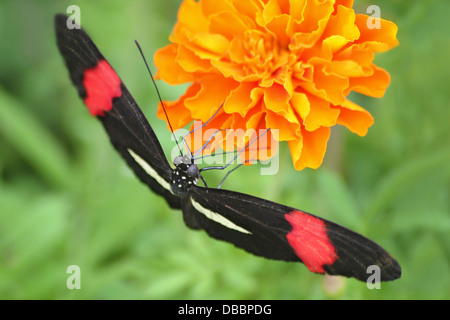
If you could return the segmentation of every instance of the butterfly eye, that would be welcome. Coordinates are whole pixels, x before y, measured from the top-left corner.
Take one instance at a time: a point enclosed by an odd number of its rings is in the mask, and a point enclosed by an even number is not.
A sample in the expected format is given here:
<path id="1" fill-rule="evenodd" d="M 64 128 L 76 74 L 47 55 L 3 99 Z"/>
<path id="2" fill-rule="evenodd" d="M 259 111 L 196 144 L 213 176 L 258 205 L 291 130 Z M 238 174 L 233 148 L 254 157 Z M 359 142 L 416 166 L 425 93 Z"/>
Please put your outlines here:
<path id="1" fill-rule="evenodd" d="M 199 173 L 199 170 L 197 165 L 196 164 L 192 164 L 192 166 L 191 164 L 187 170 L 187 172 L 188 176 L 194 178 L 194 177 L 198 177 Z"/>
<path id="2" fill-rule="evenodd" d="M 192 163 L 191 158 L 187 155 L 182 155 L 184 156 L 179 156 L 175 157 L 175 158 L 173 162 L 174 165 L 177 166 L 181 164 L 191 165 L 190 164 Z"/>
<path id="3" fill-rule="evenodd" d="M 184 155 L 183 157 L 182 155 L 182 163 L 186 164 L 187 165 L 191 164 L 192 163 L 191 159 L 188 155 Z"/>
<path id="4" fill-rule="evenodd" d="M 181 164 L 182 162 L 183 164 L 183 157 L 185 156 L 179 156 L 175 157 L 175 158 L 173 162 L 174 165 L 177 166 Z"/>

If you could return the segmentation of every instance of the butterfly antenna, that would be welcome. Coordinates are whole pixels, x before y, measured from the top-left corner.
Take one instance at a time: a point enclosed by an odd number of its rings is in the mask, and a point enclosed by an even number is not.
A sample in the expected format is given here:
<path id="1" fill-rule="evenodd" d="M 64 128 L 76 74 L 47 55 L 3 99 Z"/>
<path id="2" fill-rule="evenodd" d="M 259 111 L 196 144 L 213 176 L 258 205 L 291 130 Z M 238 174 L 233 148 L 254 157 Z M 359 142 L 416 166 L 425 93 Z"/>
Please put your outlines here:
<path id="1" fill-rule="evenodd" d="M 180 152 L 180 155 L 183 156 L 183 154 L 175 135 L 164 104 L 157 86 L 152 73 L 142 50 L 136 39 L 135 42 L 138 48 L 143 59 L 152 81 L 156 90 L 158 97 L 163 109 L 166 118 L 175 141 Z"/>

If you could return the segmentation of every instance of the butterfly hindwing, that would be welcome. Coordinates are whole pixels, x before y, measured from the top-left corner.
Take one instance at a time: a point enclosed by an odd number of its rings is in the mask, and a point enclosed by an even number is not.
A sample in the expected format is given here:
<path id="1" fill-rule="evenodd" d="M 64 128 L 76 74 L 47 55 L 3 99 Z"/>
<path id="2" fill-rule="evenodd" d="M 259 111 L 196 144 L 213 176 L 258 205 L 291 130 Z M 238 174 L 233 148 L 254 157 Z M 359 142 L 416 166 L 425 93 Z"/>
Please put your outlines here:
<path id="1" fill-rule="evenodd" d="M 156 193 L 165 197 L 170 206 L 174 208 L 180 208 L 180 198 L 172 194 L 170 187 L 171 174 L 172 170 L 167 160 L 156 136 L 141 110 L 119 77 L 83 29 L 79 27 L 67 28 L 67 16 L 60 14 L 55 17 L 55 25 L 58 47 L 64 59 L 72 81 L 91 114 L 101 121 L 113 145 L 124 158 L 139 178 L 145 183 Z"/>
<path id="2" fill-rule="evenodd" d="M 204 229 L 211 237 L 232 243 L 236 246 L 256 255 L 271 259 L 302 262 L 307 266 L 310 271 L 317 273 L 327 273 L 331 275 L 342 275 L 366 281 L 368 277 L 367 268 L 372 265 L 379 267 L 381 272 L 380 276 L 382 281 L 394 280 L 400 276 L 401 270 L 396 260 L 391 257 L 383 248 L 363 236 L 331 222 L 302 211 L 273 202 L 237 192 L 209 188 L 195 187 L 190 190 L 183 203 L 183 213 L 186 219 L 199 228 Z"/>

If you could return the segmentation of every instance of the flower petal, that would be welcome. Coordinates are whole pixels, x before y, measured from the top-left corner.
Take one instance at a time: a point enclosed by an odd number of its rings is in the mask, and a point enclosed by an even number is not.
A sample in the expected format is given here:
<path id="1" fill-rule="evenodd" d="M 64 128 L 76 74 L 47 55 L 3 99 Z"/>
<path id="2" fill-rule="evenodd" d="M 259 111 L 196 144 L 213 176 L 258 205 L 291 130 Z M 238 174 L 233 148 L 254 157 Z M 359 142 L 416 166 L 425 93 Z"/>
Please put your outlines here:
<path id="1" fill-rule="evenodd" d="M 346 126 L 350 131 L 357 134 L 364 137 L 367 133 L 369 127 L 373 125 L 374 120 L 371 114 L 366 110 L 352 102 L 346 99 L 346 102 L 339 106 L 340 112 L 337 121 L 338 124 Z"/>
<path id="2" fill-rule="evenodd" d="M 266 28 L 275 34 L 278 42 L 281 48 L 287 48 L 290 42 L 290 35 L 292 32 L 290 31 L 291 17 L 285 14 L 283 14 L 273 18 L 271 21 L 267 23 Z"/>
<path id="3" fill-rule="evenodd" d="M 229 41 L 224 36 L 217 34 L 212 34 L 204 32 L 200 32 L 193 36 L 190 40 L 188 44 L 186 44 L 190 49 L 195 51 L 197 56 L 203 59 L 219 59 L 227 52 L 230 45 Z"/>
<path id="4" fill-rule="evenodd" d="M 342 61 L 336 60 L 338 61 L 333 61 L 328 64 L 324 67 L 324 73 L 336 75 L 342 77 L 365 77 L 369 76 L 373 74 L 372 68 L 365 68 L 360 65 L 354 60 L 340 60 Z"/>
<path id="5" fill-rule="evenodd" d="M 221 12 L 212 16 L 210 20 L 210 31 L 214 34 L 219 34 L 225 37 L 230 41 L 236 36 L 246 31 L 248 27 L 243 20 L 243 18 L 238 16 L 235 12 Z"/>
<path id="6" fill-rule="evenodd" d="M 184 40 L 183 38 L 179 38 L 178 36 L 183 34 L 187 29 L 192 34 L 206 30 L 209 24 L 208 20 L 205 16 L 202 11 L 201 5 L 197 1 L 193 0 L 185 0 L 181 3 L 177 18 L 177 23 L 172 34 L 169 39 L 171 42 L 176 42 Z"/>
<path id="7" fill-rule="evenodd" d="M 264 96 L 264 101 L 267 109 L 279 114 L 283 114 L 283 113 L 288 111 L 289 106 L 288 102 L 290 98 L 287 92 L 284 87 L 278 84 L 273 84 L 272 86 L 265 89 Z"/>
<path id="8" fill-rule="evenodd" d="M 343 50 L 342 50 L 334 55 L 334 61 L 344 61 L 349 60 L 353 61 L 362 67 L 371 68 L 372 62 L 374 58 L 374 52 L 366 50 L 362 44 L 355 44 L 349 46 Z"/>
<path id="9" fill-rule="evenodd" d="M 224 129 L 231 128 L 232 117 L 227 113 L 219 111 L 217 115 L 207 123 L 199 121 L 196 121 L 191 125 L 190 130 L 192 133 L 185 137 L 185 140 L 194 155 L 201 152 L 201 154 L 210 154 L 217 149 L 222 147 L 226 135 Z"/>
<path id="10" fill-rule="evenodd" d="M 352 90 L 368 96 L 379 98 L 383 97 L 384 94 L 390 82 L 390 76 L 388 72 L 381 68 L 376 66 L 377 65 L 372 65 L 373 74 L 371 76 L 350 78 L 350 81 L 348 89 L 346 93 L 347 94 Z"/>
<path id="11" fill-rule="evenodd" d="M 322 164 L 330 134 L 330 128 L 323 127 L 311 132 L 302 129 L 301 139 L 289 141 L 289 146 L 294 166 L 296 170 L 301 170 L 307 167 L 315 169 L 319 167 Z"/>
<path id="12" fill-rule="evenodd" d="M 313 81 L 304 83 L 301 87 L 307 91 L 319 97 L 336 105 L 345 102 L 346 91 L 349 87 L 349 79 L 346 77 L 344 77 L 327 72 L 325 68 L 327 64 L 321 63 L 323 62 L 318 62 L 314 67 Z"/>
<path id="13" fill-rule="evenodd" d="M 231 90 L 234 90 L 238 85 L 238 83 L 231 79 L 226 79 L 220 76 L 204 76 L 199 82 L 200 88 L 197 95 L 185 100 L 185 107 L 190 110 L 193 119 L 199 119 L 205 122 L 212 116 L 225 101 Z M 216 85 L 220 82 L 220 86 Z"/>
<path id="14" fill-rule="evenodd" d="M 252 90 L 256 88 L 258 90 L 256 82 L 242 82 L 236 89 L 232 90 L 225 103 L 223 109 L 224 107 L 225 112 L 229 113 L 233 113 L 237 112 L 243 117 L 246 115 L 247 111 L 251 108 L 257 103 L 259 99 L 252 98 Z M 261 97 L 262 95 L 262 89 L 261 91 Z"/>
<path id="15" fill-rule="evenodd" d="M 294 139 L 299 135 L 300 129 L 300 124 L 296 121 L 292 120 L 296 118 L 291 109 L 283 115 L 278 114 L 269 110 L 266 111 L 266 115 L 265 119 L 267 128 L 271 128 L 271 131 L 275 131 L 278 130 L 278 136 L 281 141 L 286 141 Z M 291 121 L 288 120 L 289 117 Z"/>
<path id="16" fill-rule="evenodd" d="M 155 53 L 154 58 L 154 63 L 158 70 L 155 77 L 163 79 L 167 83 L 173 85 L 177 85 L 183 83 L 190 82 L 194 80 L 194 76 L 191 74 L 186 72 L 181 66 L 173 62 L 177 59 L 178 45 L 169 45 L 165 47 L 160 49 Z"/>
<path id="17" fill-rule="evenodd" d="M 210 16 L 220 12 L 226 12 L 230 11 L 234 9 L 230 1 L 224 0 L 225 1 L 207 0 L 203 0 L 201 1 L 197 1 L 198 3 L 201 7 L 202 12 L 205 16 L 209 18 Z"/>
<path id="18" fill-rule="evenodd" d="M 236 10 L 242 14 L 247 16 L 248 17 L 252 20 L 256 22 L 256 17 L 257 13 L 262 13 L 263 7 L 264 4 L 260 1 L 233 1 L 232 5 Z M 218 0 L 214 0 L 215 3 Z"/>
<path id="19" fill-rule="evenodd" d="M 337 11 L 335 15 L 331 15 L 327 25 L 326 29 L 323 34 L 323 38 L 326 39 L 331 36 L 338 35 L 344 39 L 348 42 L 352 42 L 360 37 L 360 32 L 358 28 L 355 24 L 355 13 L 353 9 L 342 6 L 338 6 Z"/>
<path id="20" fill-rule="evenodd" d="M 331 107 L 331 103 L 327 101 L 311 95 L 308 97 L 310 108 L 308 115 L 304 118 L 304 127 L 306 131 L 314 131 L 321 127 L 330 127 L 335 125 L 339 114 L 339 110 L 334 109 Z"/>
<path id="21" fill-rule="evenodd" d="M 292 96 L 292 97 L 290 101 L 292 107 L 295 111 L 301 118 L 303 121 L 307 117 L 310 111 L 311 106 L 308 97 L 305 93 L 295 92 Z"/>
<path id="22" fill-rule="evenodd" d="M 342 6 L 349 8 L 352 8 L 353 6 L 353 2 L 355 1 L 351 0 L 335 0 L 335 8 L 339 8 L 337 7 Z"/>
<path id="23" fill-rule="evenodd" d="M 198 73 L 196 72 L 204 73 L 213 72 L 213 68 L 211 65 L 210 61 L 206 59 L 202 59 L 199 57 L 192 51 L 188 49 L 183 45 L 179 45 L 176 60 L 186 73 Z"/>
<path id="24" fill-rule="evenodd" d="M 164 101 L 164 106 L 171 124 L 174 130 L 176 130 L 185 126 L 192 120 L 191 113 L 185 106 L 186 100 L 197 96 L 201 88 L 198 83 L 193 83 L 187 90 L 177 101 L 172 102 Z M 167 121 L 167 119 L 161 104 L 160 102 L 158 106 L 157 117 L 160 119 Z M 168 126 L 169 130 L 171 128 Z"/>
<path id="25" fill-rule="evenodd" d="M 295 21 L 293 27 L 294 33 L 290 47 L 291 50 L 295 50 L 301 48 L 311 48 L 319 39 L 322 35 L 328 23 L 329 18 L 334 9 L 332 1 L 325 1 L 321 2 L 313 0 L 314 5 L 311 5 L 309 0 L 305 5 L 300 19 Z"/>
<path id="26" fill-rule="evenodd" d="M 369 28 L 367 24 L 368 19 L 373 19 L 367 15 L 361 14 L 357 14 L 355 22 L 361 32 L 361 37 L 354 43 L 364 43 L 367 49 L 373 50 L 376 52 L 382 52 L 391 49 L 399 44 L 399 42 L 396 37 L 398 29 L 398 27 L 392 22 L 379 18 L 380 28 Z"/>

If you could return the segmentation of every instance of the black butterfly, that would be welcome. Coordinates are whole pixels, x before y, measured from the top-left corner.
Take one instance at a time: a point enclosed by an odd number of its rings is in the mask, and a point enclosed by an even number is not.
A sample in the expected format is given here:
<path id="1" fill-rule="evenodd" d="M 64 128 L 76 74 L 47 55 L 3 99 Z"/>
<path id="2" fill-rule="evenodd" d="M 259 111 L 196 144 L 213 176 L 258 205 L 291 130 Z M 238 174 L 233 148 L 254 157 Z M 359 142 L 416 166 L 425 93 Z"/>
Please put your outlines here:
<path id="1" fill-rule="evenodd" d="M 90 38 L 79 26 L 71 29 L 67 27 L 68 16 L 60 14 L 55 17 L 55 24 L 58 47 L 64 59 L 72 81 L 92 115 L 101 121 L 113 145 L 140 179 L 150 187 L 152 191 L 164 197 L 171 207 L 182 210 L 185 223 L 190 229 L 204 229 L 211 237 L 229 242 L 253 254 L 270 259 L 299 262 L 303 262 L 311 272 L 352 277 L 365 282 L 370 275 L 366 269 L 373 265 L 379 267 L 381 281 L 390 281 L 401 277 L 401 268 L 395 259 L 381 247 L 372 241 L 339 225 L 300 210 L 238 192 L 197 186 L 197 181 L 202 176 L 192 157 L 186 155 L 175 157 L 173 169 L 169 164 L 155 134 L 142 112 L 125 86 Z"/>

